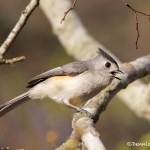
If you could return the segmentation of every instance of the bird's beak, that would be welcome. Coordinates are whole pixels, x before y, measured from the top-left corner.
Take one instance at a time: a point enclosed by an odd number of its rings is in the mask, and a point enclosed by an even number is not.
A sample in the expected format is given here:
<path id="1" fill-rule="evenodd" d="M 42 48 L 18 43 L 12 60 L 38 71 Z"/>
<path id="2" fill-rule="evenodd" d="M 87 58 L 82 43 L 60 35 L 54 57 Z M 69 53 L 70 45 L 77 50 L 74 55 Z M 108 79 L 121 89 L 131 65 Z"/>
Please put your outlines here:
<path id="1" fill-rule="evenodd" d="M 120 70 L 114 70 L 116 71 L 112 71 L 111 74 L 113 75 L 120 74 L 124 74 L 124 72 Z"/>
<path id="2" fill-rule="evenodd" d="M 119 79 L 117 80 L 122 80 L 118 77 L 115 76 L 118 74 L 124 74 L 124 72 L 118 69 L 119 70 L 117 70 L 110 72 L 114 78 Z"/>

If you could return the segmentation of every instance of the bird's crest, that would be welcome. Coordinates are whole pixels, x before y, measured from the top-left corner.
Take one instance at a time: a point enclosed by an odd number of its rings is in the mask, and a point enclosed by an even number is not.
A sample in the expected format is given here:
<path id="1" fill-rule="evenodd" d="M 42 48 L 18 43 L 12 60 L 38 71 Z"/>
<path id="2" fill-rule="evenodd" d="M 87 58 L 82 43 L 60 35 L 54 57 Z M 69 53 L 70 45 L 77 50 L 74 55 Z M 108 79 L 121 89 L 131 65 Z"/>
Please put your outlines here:
<path id="1" fill-rule="evenodd" d="M 117 65 L 118 66 L 117 62 L 107 53 L 105 51 L 98 47 L 99 52 L 102 56 L 106 58 L 111 62 Z"/>

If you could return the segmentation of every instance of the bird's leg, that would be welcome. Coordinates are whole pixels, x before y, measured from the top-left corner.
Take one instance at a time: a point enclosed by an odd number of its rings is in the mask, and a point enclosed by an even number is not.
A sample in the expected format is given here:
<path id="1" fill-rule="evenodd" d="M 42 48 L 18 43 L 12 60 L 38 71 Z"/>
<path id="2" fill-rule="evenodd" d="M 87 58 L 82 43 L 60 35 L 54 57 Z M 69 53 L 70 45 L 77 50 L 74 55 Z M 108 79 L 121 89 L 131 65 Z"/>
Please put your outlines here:
<path id="1" fill-rule="evenodd" d="M 64 101 L 64 102 L 67 106 L 76 110 L 80 112 L 80 109 L 82 109 L 70 103 L 68 102 L 70 101 Z"/>
<path id="2" fill-rule="evenodd" d="M 65 104 L 69 107 L 74 109 L 81 113 L 89 115 L 91 118 L 92 116 L 92 114 L 88 112 L 88 111 L 83 109 L 71 104 L 71 103 L 68 102 L 70 101 L 65 101 Z"/>

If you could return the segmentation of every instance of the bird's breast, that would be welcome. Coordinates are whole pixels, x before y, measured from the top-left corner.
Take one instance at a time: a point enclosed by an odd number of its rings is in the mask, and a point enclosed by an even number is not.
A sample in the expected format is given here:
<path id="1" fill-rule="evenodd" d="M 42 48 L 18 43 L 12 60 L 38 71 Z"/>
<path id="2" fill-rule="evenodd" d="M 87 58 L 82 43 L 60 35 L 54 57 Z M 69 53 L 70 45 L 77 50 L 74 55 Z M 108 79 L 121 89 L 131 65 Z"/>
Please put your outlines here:
<path id="1" fill-rule="evenodd" d="M 31 89 L 30 96 L 33 99 L 43 99 L 44 97 L 48 97 L 60 103 L 63 103 L 64 100 L 78 98 L 86 100 L 90 99 L 92 97 L 98 93 L 103 88 L 101 82 L 102 82 L 100 76 L 95 76 L 92 74 L 88 73 L 84 73 L 79 75 L 73 76 L 58 76 L 52 77 L 37 85 Z"/>

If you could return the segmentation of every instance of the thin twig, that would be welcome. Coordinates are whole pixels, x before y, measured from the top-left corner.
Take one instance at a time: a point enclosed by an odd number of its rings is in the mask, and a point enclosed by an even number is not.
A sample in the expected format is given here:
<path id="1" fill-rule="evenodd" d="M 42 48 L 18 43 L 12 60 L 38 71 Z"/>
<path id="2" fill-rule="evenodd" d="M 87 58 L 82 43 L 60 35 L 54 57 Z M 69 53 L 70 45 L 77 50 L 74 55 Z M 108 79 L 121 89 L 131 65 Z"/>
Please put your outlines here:
<path id="1" fill-rule="evenodd" d="M 142 15 L 150 17 L 150 14 L 147 14 L 141 11 L 137 10 L 132 7 L 131 8 L 131 4 L 130 6 L 125 0 L 122 0 L 128 8 L 129 8 L 134 12 L 138 13 Z"/>
<path id="2" fill-rule="evenodd" d="M 139 29 L 139 25 L 137 13 L 135 11 L 135 15 L 136 25 L 137 36 L 135 44 L 136 45 L 136 49 L 138 49 L 138 41 L 140 36 Z"/>
<path id="3" fill-rule="evenodd" d="M 138 49 L 138 41 L 140 36 L 139 27 L 138 17 L 137 14 L 140 14 L 145 16 L 148 17 L 149 22 L 150 20 L 150 14 L 147 14 L 141 11 L 135 9 L 130 5 L 125 1 L 127 0 L 121 0 L 125 3 L 125 7 L 126 6 L 133 11 L 131 12 L 134 13 L 135 17 L 136 24 L 136 28 L 137 36 L 135 44 L 136 45 L 136 49 Z"/>
<path id="4" fill-rule="evenodd" d="M 18 21 L 8 36 L 2 45 L 1 44 L 0 51 L 0 57 L 2 60 L 7 51 L 10 47 L 13 42 L 14 42 L 16 38 L 19 34 L 22 29 L 26 23 L 29 17 L 37 6 L 39 5 L 39 1 L 41 0 L 31 0 L 29 4 L 22 13 Z M 22 60 L 24 60 L 23 58 Z M 15 62 L 17 62 L 16 60 Z"/>
<path id="5" fill-rule="evenodd" d="M 11 65 L 17 62 L 19 62 L 25 60 L 27 58 L 24 56 L 21 56 L 17 57 L 9 59 L 1 59 L 0 61 L 0 65 L 3 64 L 7 64 Z"/>
<path id="6" fill-rule="evenodd" d="M 69 9 L 65 12 L 64 11 L 64 15 L 61 21 L 61 23 L 65 20 L 68 13 L 73 9 L 74 9 L 77 2 L 77 0 L 73 0 L 73 3 Z"/>

